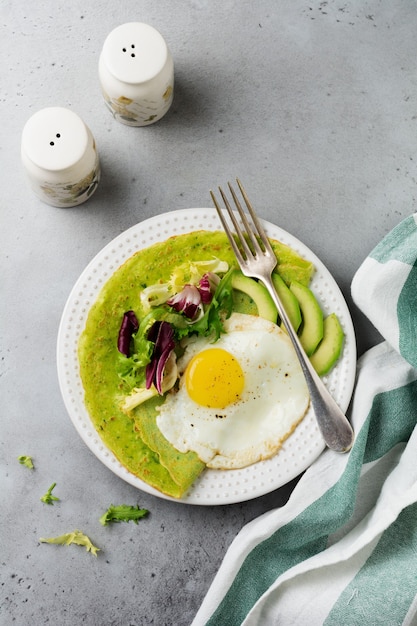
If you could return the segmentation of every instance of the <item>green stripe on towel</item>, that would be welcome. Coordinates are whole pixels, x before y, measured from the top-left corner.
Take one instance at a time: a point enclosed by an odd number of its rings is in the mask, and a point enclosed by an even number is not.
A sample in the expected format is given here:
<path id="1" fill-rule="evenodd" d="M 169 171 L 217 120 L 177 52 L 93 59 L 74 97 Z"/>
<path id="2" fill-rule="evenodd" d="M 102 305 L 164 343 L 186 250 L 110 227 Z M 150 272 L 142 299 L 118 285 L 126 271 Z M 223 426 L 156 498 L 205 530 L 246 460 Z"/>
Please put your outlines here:
<path id="1" fill-rule="evenodd" d="M 351 626 L 380 626 L 384 623 L 388 625 L 401 623 L 405 618 L 417 592 L 417 502 L 404 509 L 396 520 L 382 535 L 375 549 L 362 568 L 342 593 L 325 621 L 323 626 L 339 626 L 347 623 Z M 381 622 L 381 589 L 384 589 L 385 605 L 384 610 L 385 622 Z"/>
<path id="2" fill-rule="evenodd" d="M 417 330 L 416 323 L 417 301 L 417 260 L 412 267 L 399 296 L 397 306 L 397 313 L 399 328 L 399 348 L 401 355 L 411 363 L 415 367 L 417 367 Z M 417 242 L 416 240 L 414 254 L 416 254 L 417 248 Z"/>
<path id="3" fill-rule="evenodd" d="M 381 263 L 386 263 L 392 260 L 396 260 L 406 264 L 413 265 L 416 257 L 417 243 L 417 225 L 414 216 L 409 216 L 399 224 L 377 245 L 369 256 Z"/>

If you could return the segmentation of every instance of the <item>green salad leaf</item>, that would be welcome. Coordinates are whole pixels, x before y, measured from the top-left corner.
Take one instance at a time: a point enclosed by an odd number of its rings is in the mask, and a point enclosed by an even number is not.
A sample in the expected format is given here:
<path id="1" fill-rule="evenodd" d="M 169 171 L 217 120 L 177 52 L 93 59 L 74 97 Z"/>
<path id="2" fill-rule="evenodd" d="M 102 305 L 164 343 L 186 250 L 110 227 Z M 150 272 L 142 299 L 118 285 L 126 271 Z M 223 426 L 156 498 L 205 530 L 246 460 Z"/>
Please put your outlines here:
<path id="1" fill-rule="evenodd" d="M 39 499 L 46 504 L 51 505 L 53 505 L 54 500 L 55 501 L 59 501 L 59 498 L 53 495 L 52 492 L 56 485 L 55 481 L 49 488 L 45 494 Z"/>
<path id="2" fill-rule="evenodd" d="M 139 505 L 135 506 L 127 505 L 111 505 L 108 509 L 100 518 L 100 523 L 104 526 L 112 523 L 127 522 L 132 521 L 138 525 L 138 520 L 148 515 L 149 511 L 146 509 L 140 508 Z"/>
<path id="3" fill-rule="evenodd" d="M 34 469 L 34 466 L 33 461 L 31 456 L 25 455 L 20 455 L 18 458 L 19 463 L 25 466 L 30 469 Z"/>
<path id="4" fill-rule="evenodd" d="M 226 273 L 229 264 L 214 257 L 213 259 L 202 261 L 188 261 L 175 268 L 170 277 L 168 283 L 159 283 L 147 286 L 141 293 L 141 301 L 145 311 L 164 303 L 173 295 L 181 291 L 185 284 L 196 285 L 206 273 Z"/>
<path id="5" fill-rule="evenodd" d="M 203 316 L 192 325 L 192 332 L 201 335 L 208 336 L 212 335 L 215 342 L 224 331 L 223 325 L 223 321 L 232 315 L 233 308 L 233 294 L 232 285 L 233 267 L 223 276 L 218 285 L 211 301 L 207 307 Z"/>
<path id="6" fill-rule="evenodd" d="M 128 391 L 137 393 L 138 389 L 145 388 L 146 376 L 146 368 L 151 360 L 155 344 L 148 339 L 149 330 L 157 322 L 168 322 L 172 326 L 177 346 L 182 339 L 193 334 L 212 337 L 214 342 L 218 339 L 223 331 L 223 320 L 231 315 L 233 309 L 232 284 L 233 269 L 227 271 L 219 281 L 210 303 L 204 306 L 204 313 L 198 320 L 191 323 L 182 314 L 175 311 L 168 304 L 162 304 L 151 309 L 141 321 L 137 332 L 132 335 L 132 349 L 129 357 L 119 353 L 116 365 L 118 375 L 125 384 Z M 135 405 L 141 402 L 138 396 L 135 400 Z M 148 394 L 142 394 L 144 401 L 148 398 Z"/>
<path id="7" fill-rule="evenodd" d="M 47 538 L 40 538 L 38 542 L 45 543 L 63 545 L 67 545 L 74 544 L 82 546 L 85 546 L 87 551 L 92 553 L 95 557 L 100 549 L 98 547 L 94 546 L 89 537 L 79 530 L 74 530 L 74 531 L 61 535 L 57 537 Z"/>

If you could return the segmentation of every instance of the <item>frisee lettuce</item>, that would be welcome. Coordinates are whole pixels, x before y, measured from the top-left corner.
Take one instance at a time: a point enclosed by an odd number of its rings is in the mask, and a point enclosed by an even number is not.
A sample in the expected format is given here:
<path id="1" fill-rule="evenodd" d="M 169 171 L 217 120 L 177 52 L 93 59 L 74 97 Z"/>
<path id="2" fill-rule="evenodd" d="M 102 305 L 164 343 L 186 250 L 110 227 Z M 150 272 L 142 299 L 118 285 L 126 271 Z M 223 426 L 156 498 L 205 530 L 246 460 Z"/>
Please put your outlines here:
<path id="1" fill-rule="evenodd" d="M 191 330 L 199 335 L 209 336 L 213 336 L 213 341 L 217 341 L 224 331 L 223 320 L 229 318 L 233 310 L 233 294 L 232 285 L 233 267 L 221 279 L 215 291 L 211 302 L 207 307 L 203 316 L 198 321 L 194 323 Z"/>
<path id="2" fill-rule="evenodd" d="M 146 386 L 138 387 L 134 387 L 131 391 L 124 399 L 121 407 L 124 412 L 128 413 L 141 404 L 154 397 L 160 395 L 158 390 L 153 383 L 148 389 Z M 178 377 L 178 371 L 175 354 L 172 352 L 165 365 L 161 391 L 163 394 L 173 387 Z"/>
<path id="3" fill-rule="evenodd" d="M 212 338 L 213 342 L 217 341 L 223 331 L 223 320 L 231 316 L 233 308 L 233 293 L 231 284 L 232 280 L 233 268 L 226 272 L 217 285 L 210 303 L 204 306 L 204 313 L 194 322 L 190 324 L 181 313 L 176 312 L 167 305 L 156 306 L 142 320 L 137 331 L 132 337 L 132 345 L 129 358 L 119 353 L 116 365 L 118 375 L 126 386 L 128 393 L 135 396 L 134 400 L 130 403 L 128 395 L 126 400 L 130 410 L 154 395 L 140 392 L 140 388 L 146 388 L 146 368 L 151 361 L 155 344 L 148 339 L 149 331 L 156 322 L 168 322 L 172 327 L 176 344 L 189 335 L 195 334 Z M 166 385 L 162 384 L 162 388 L 166 391 Z M 206 262 L 201 262 L 205 265 L 206 270 Z"/>
<path id="4" fill-rule="evenodd" d="M 104 526 L 113 523 L 127 522 L 132 521 L 136 524 L 138 524 L 138 520 L 146 516 L 150 512 L 146 509 L 140 508 L 138 504 L 136 507 L 131 505 L 111 505 L 108 509 L 100 518 L 100 523 Z"/>
<path id="5" fill-rule="evenodd" d="M 95 556 L 97 556 L 97 552 L 101 549 L 95 546 L 94 546 L 89 537 L 79 530 L 74 530 L 74 531 L 61 535 L 57 537 L 47 538 L 40 538 L 39 541 L 41 543 L 45 543 L 63 545 L 67 545 L 74 544 L 86 547 L 87 552 L 91 552 Z"/>
<path id="6" fill-rule="evenodd" d="M 146 287 L 141 294 L 141 302 L 145 311 L 149 311 L 152 308 L 164 303 L 171 297 L 180 292 L 186 284 L 191 285 L 197 285 L 203 276 L 207 273 L 223 274 L 227 272 L 229 266 L 226 262 L 214 257 L 213 259 L 202 261 L 189 261 L 175 268 L 170 277 L 167 283 L 159 283 Z"/>
<path id="7" fill-rule="evenodd" d="M 45 494 L 39 499 L 46 504 L 51 505 L 53 505 L 54 500 L 55 501 L 59 501 L 60 499 L 56 496 L 52 495 L 52 492 L 56 485 L 55 481 L 49 488 Z"/>
<path id="8" fill-rule="evenodd" d="M 145 316 L 141 322 L 137 331 L 132 338 L 132 345 L 129 358 L 119 352 L 116 367 L 118 375 L 125 384 L 129 390 L 146 385 L 146 367 L 151 361 L 155 344 L 147 338 L 149 331 L 155 323 L 164 321 L 170 323 L 174 329 L 175 340 L 178 341 L 184 331 L 187 335 L 186 324 L 181 315 L 177 313 L 173 313 L 165 307 L 157 307 Z"/>
<path id="9" fill-rule="evenodd" d="M 33 461 L 31 456 L 25 455 L 20 455 L 18 458 L 19 463 L 25 466 L 30 469 L 34 469 L 34 466 Z"/>

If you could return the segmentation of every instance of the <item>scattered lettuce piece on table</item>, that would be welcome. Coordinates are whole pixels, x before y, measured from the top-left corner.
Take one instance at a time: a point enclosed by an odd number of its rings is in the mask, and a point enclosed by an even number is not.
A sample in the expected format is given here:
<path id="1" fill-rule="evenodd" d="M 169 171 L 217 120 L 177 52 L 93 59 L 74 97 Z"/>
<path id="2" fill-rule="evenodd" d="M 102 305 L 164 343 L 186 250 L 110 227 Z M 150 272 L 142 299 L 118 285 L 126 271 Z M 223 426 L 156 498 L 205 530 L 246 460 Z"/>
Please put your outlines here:
<path id="1" fill-rule="evenodd" d="M 148 515 L 149 511 L 146 509 L 140 508 L 139 505 L 135 506 L 127 505 L 111 505 L 108 509 L 100 518 L 100 523 L 104 526 L 113 522 L 115 523 L 132 521 L 138 525 L 138 520 Z"/>
<path id="2" fill-rule="evenodd" d="M 52 492 L 56 485 L 56 483 L 53 483 L 49 488 L 45 494 L 39 499 L 46 504 L 51 505 L 53 505 L 54 500 L 55 501 L 59 501 L 58 497 L 53 495 Z"/>
<path id="3" fill-rule="evenodd" d="M 18 458 L 19 463 L 25 466 L 30 469 L 34 469 L 34 466 L 33 461 L 31 456 L 25 455 L 20 455 Z"/>
<path id="4" fill-rule="evenodd" d="M 42 543 L 46 543 L 62 545 L 67 545 L 74 544 L 86 547 L 87 552 L 91 552 L 95 556 L 97 556 L 97 552 L 101 550 L 98 547 L 94 546 L 88 536 L 78 529 L 73 531 L 57 537 L 49 538 L 41 538 L 38 540 Z"/>

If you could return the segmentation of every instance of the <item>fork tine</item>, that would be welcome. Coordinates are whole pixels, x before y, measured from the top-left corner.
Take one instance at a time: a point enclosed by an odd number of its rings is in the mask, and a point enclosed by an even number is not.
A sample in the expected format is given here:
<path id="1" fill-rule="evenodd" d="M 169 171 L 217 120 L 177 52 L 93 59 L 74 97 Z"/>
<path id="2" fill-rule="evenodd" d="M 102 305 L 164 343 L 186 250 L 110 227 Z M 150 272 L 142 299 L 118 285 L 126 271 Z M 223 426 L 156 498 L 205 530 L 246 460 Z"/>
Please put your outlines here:
<path id="1" fill-rule="evenodd" d="M 256 227 L 258 235 L 269 254 L 273 255 L 273 252 L 268 239 L 264 230 L 254 210 L 243 186 L 240 180 L 237 177 L 236 181 L 238 185 L 247 208 L 255 227 Z"/>
<path id="2" fill-rule="evenodd" d="M 225 205 L 226 210 L 233 224 L 241 249 L 237 244 L 220 208 L 212 191 L 210 192 L 221 221 L 240 265 L 245 262 L 245 260 L 251 257 L 252 255 L 251 251 L 245 239 L 241 229 L 230 204 L 222 188 L 219 186 L 219 190 Z"/>
<path id="3" fill-rule="evenodd" d="M 257 239 L 256 238 L 253 229 L 248 220 L 244 212 L 240 202 L 230 182 L 229 181 L 228 185 L 237 209 L 241 218 L 247 234 L 249 237 L 256 255 L 262 254 L 262 250 Z M 248 251 L 251 254 L 250 248 Z"/>
<path id="4" fill-rule="evenodd" d="M 228 238 L 234 253 L 240 265 L 244 261 L 240 250 L 232 234 L 221 209 L 213 192 L 210 189 L 210 194 L 215 207 L 225 232 Z M 235 219 L 233 213 L 231 213 L 231 220 Z M 226 205 L 226 209 L 230 216 L 230 212 Z"/>
<path id="5" fill-rule="evenodd" d="M 238 222 L 235 216 L 232 208 L 222 188 L 218 187 L 230 218 L 232 222 L 238 238 L 242 249 L 246 258 L 250 258 L 252 254 Z M 237 206 L 238 211 L 240 206 Z M 241 216 L 242 211 L 239 211 Z"/>

